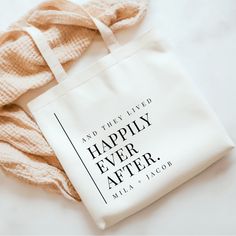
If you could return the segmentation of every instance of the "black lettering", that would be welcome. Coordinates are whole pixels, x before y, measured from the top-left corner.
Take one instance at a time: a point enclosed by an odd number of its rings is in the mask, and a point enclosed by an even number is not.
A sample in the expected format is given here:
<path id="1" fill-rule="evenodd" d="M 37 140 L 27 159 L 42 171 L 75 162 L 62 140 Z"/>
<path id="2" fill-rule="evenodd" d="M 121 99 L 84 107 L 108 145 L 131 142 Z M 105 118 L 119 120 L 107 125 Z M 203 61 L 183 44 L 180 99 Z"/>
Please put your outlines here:
<path id="1" fill-rule="evenodd" d="M 143 156 L 149 167 L 152 163 L 153 163 L 157 162 L 152 158 L 150 153 L 145 153 Z"/>
<path id="2" fill-rule="evenodd" d="M 141 164 L 141 159 L 140 158 L 136 158 L 133 162 L 137 168 L 139 172 L 147 167 L 144 166 L 146 165 Z"/>
<path id="3" fill-rule="evenodd" d="M 96 163 L 96 164 L 99 168 L 101 172 L 101 174 L 106 173 L 104 172 L 108 171 L 108 168 L 104 166 L 104 162 L 105 161 L 101 160 Z"/>
<path id="4" fill-rule="evenodd" d="M 94 160 L 97 156 L 94 154 L 98 154 L 99 157 L 101 154 L 101 153 L 98 148 L 96 144 L 93 145 L 93 146 L 88 148 L 87 151 L 88 149 Z M 91 148 L 94 147 L 95 150 L 92 151 Z"/>
<path id="5" fill-rule="evenodd" d="M 146 118 L 143 116 L 140 117 L 140 119 L 141 119 L 147 123 L 149 127 L 151 124 L 149 120 L 149 116 L 147 112 L 146 115 L 145 113 Z"/>

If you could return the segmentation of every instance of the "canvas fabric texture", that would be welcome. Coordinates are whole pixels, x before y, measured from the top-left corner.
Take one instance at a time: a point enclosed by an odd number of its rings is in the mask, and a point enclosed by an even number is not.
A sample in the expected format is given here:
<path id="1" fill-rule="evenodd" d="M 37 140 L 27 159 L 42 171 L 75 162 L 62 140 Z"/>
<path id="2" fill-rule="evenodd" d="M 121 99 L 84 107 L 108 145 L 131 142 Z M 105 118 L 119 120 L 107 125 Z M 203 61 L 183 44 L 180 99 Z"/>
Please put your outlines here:
<path id="1" fill-rule="evenodd" d="M 92 18 L 97 26 L 110 53 L 83 70 L 76 66 L 74 75 L 66 74 L 54 54 L 47 45 L 41 32 L 32 27 L 26 29 L 35 41 L 55 75 L 58 84 L 29 102 L 27 105 L 44 135 L 54 151 L 77 192 L 99 228 L 104 229 L 128 217 L 144 208 L 193 177 L 224 156 L 228 154 L 234 146 L 215 114 L 207 103 L 173 53 L 165 45 L 154 28 L 148 31 L 138 38 L 124 45 L 120 44 L 110 29 L 101 22 Z"/>

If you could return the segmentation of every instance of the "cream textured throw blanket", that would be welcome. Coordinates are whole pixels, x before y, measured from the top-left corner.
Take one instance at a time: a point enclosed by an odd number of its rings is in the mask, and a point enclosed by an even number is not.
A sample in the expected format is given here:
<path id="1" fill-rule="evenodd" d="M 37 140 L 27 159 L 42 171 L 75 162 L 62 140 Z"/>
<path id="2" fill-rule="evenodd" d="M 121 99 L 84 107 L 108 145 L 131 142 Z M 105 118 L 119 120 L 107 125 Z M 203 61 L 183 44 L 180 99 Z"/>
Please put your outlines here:
<path id="1" fill-rule="evenodd" d="M 19 21 L 10 27 L 8 31 L 0 35 L 0 166 L 3 171 L 31 184 L 38 185 L 61 193 L 67 198 L 79 200 L 79 196 L 75 191 L 63 170 L 53 151 L 44 138 L 37 125 L 33 119 L 19 106 L 13 105 L 14 101 L 29 90 L 41 87 L 53 80 L 53 76 L 51 72 L 40 54 L 31 38 L 21 30 L 21 27 L 31 24 L 39 28 L 44 34 L 56 55 L 65 68 L 68 68 L 71 62 L 79 58 L 84 51 L 91 43 L 93 38 L 97 32 L 93 23 L 79 6 L 73 3 L 62 0 L 56 0 L 43 3 L 34 9 Z M 97 17 L 106 24 L 110 26 L 113 31 L 130 26 L 141 20 L 145 13 L 147 5 L 147 0 L 98 0 L 90 2 L 84 6 L 90 14 Z"/>

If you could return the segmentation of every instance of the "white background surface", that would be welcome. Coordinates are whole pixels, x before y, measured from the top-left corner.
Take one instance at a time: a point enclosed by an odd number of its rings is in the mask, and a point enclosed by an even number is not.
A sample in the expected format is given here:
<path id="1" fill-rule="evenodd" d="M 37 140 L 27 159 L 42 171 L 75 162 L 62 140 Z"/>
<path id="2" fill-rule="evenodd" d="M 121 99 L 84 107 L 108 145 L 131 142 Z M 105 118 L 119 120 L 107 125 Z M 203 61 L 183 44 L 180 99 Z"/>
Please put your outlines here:
<path id="1" fill-rule="evenodd" d="M 229 156 L 224 158 L 190 181 L 142 211 L 105 231 L 98 230 L 88 214 L 82 203 L 73 203 L 56 194 L 46 192 L 39 188 L 20 183 L 12 178 L 3 176 L 0 172 L 0 234 L 51 234 L 62 235 L 77 234 L 105 235 L 172 234 L 236 234 L 236 151 Z M 119 39 L 123 43 L 138 36 L 154 25 L 171 46 L 186 69 L 218 115 L 232 139 L 236 142 L 236 11 L 236 0 L 151 0 L 146 18 L 141 25 L 117 34 Z M 0 10 L 0 30 L 4 29 L 31 8 L 42 0 L 2 0 Z M 98 38 L 76 65 L 82 67 L 106 54 L 106 50 L 102 48 L 103 42 Z"/>

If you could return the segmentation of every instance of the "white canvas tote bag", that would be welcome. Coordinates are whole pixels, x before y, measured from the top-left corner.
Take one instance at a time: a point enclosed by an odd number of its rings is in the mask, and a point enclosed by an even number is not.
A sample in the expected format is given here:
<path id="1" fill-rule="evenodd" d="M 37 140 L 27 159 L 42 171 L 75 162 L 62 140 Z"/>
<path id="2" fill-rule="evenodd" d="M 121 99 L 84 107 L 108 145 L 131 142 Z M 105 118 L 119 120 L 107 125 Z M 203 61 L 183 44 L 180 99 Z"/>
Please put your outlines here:
<path id="1" fill-rule="evenodd" d="M 48 142 L 55 152 L 73 185 L 80 195 L 82 200 L 99 227 L 103 229 L 144 208 L 194 176 L 225 155 L 234 145 L 219 122 L 215 114 L 196 89 L 171 52 L 162 46 L 154 30 L 148 32 L 138 39 L 123 46 L 119 45 L 110 29 L 96 19 L 92 18 L 99 30 L 110 52 L 109 54 L 74 77 L 68 78 L 65 72 L 40 32 L 32 27 L 24 29 L 31 35 L 58 82 L 57 85 L 27 104 Z"/>

